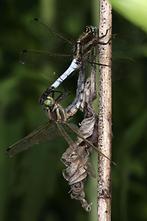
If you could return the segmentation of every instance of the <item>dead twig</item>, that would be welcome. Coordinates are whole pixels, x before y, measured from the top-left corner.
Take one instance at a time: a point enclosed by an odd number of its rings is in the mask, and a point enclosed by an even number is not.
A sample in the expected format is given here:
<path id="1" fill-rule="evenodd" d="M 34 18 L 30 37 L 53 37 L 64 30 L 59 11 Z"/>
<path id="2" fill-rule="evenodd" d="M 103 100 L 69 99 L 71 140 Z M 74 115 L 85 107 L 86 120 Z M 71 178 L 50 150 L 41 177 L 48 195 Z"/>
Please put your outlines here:
<path id="1" fill-rule="evenodd" d="M 111 126 L 112 115 L 111 100 L 111 34 L 112 22 L 111 7 L 107 0 L 100 0 L 100 12 L 99 33 L 99 37 L 101 37 L 101 42 L 107 42 L 107 44 L 99 44 L 99 62 L 108 66 L 99 66 L 100 73 L 99 82 L 99 103 L 98 138 L 98 146 L 100 150 L 107 156 L 111 159 L 111 137 L 112 139 Z M 98 221 L 111 221 L 111 162 L 106 159 L 102 156 L 98 154 L 98 193 L 97 197 L 98 207 Z"/>

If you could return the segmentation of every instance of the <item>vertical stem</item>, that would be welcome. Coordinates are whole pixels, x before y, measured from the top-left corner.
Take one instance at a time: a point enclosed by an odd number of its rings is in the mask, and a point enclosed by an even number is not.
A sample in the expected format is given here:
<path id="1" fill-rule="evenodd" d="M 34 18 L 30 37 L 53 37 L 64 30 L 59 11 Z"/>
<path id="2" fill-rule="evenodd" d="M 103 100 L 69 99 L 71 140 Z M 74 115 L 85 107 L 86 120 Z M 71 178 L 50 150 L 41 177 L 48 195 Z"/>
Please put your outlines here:
<path id="1" fill-rule="evenodd" d="M 99 47 L 99 63 L 106 64 L 110 67 L 104 66 L 100 66 L 99 89 L 99 114 L 98 143 L 99 149 L 106 155 L 111 159 L 111 142 L 112 134 L 111 130 L 112 112 L 111 83 L 111 53 L 112 55 L 111 46 L 111 40 L 109 43 L 104 45 L 100 44 Z M 98 155 L 98 197 L 97 195 L 98 202 L 98 221 L 110 221 L 111 219 L 111 166 L 111 162 L 102 156 Z M 108 42 L 111 38 L 112 20 L 111 7 L 107 0 L 100 0 L 100 8 L 99 37 L 103 36 L 99 41 L 104 43 Z"/>

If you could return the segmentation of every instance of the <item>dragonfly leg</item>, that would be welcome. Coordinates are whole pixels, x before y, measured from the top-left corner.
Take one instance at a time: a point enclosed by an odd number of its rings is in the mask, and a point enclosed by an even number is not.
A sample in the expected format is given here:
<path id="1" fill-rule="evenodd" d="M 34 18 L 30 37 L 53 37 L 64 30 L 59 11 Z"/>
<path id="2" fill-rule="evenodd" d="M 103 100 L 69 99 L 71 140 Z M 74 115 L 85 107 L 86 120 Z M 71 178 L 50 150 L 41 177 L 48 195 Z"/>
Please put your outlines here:
<path id="1" fill-rule="evenodd" d="M 102 42 L 98 41 L 98 44 L 101 45 L 106 45 L 110 43 L 112 39 L 113 38 L 109 38 L 107 42 Z"/>
<path id="2" fill-rule="evenodd" d="M 104 42 L 98 41 L 98 44 L 102 45 L 106 45 L 109 44 L 112 39 L 111 37 L 110 40 L 109 38 L 107 42 Z M 105 34 L 98 38 L 98 40 L 100 40 L 107 36 L 108 32 L 111 28 L 112 27 L 108 28 L 105 33 Z"/>
<path id="3" fill-rule="evenodd" d="M 111 28 L 111 27 L 107 29 L 105 33 L 105 34 L 98 38 L 101 39 L 103 39 L 106 35 L 107 37 L 108 32 Z"/>
<path id="4" fill-rule="evenodd" d="M 110 65 L 103 64 L 101 63 L 95 62 L 88 60 L 87 62 L 91 64 L 100 65 L 98 66 L 103 66 L 110 67 Z"/>
<path id="5" fill-rule="evenodd" d="M 68 93 L 64 93 L 61 91 L 53 91 L 59 93 L 61 93 L 55 98 L 55 102 L 59 102 L 58 103 L 66 97 L 67 97 Z"/>

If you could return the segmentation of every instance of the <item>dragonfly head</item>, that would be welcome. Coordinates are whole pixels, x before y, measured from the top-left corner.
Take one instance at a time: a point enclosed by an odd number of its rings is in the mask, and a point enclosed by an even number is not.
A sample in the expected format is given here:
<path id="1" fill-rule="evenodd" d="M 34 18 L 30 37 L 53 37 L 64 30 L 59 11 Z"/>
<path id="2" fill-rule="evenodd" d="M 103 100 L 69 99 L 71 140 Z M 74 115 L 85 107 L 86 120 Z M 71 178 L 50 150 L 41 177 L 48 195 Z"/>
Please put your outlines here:
<path id="1" fill-rule="evenodd" d="M 47 110 L 50 109 L 54 106 L 55 102 L 53 98 L 49 96 L 48 95 L 45 101 L 44 100 L 44 105 Z"/>
<path id="2" fill-rule="evenodd" d="M 50 95 L 48 94 L 53 94 L 54 90 L 54 88 L 52 87 L 50 87 L 46 89 L 40 97 L 39 99 L 39 103 L 42 105 L 44 105 L 44 102 L 49 98 L 46 98 Z"/>
<path id="3" fill-rule="evenodd" d="M 86 26 L 85 31 L 86 33 L 90 32 L 94 34 L 95 36 L 97 33 L 97 27 L 93 26 Z"/>

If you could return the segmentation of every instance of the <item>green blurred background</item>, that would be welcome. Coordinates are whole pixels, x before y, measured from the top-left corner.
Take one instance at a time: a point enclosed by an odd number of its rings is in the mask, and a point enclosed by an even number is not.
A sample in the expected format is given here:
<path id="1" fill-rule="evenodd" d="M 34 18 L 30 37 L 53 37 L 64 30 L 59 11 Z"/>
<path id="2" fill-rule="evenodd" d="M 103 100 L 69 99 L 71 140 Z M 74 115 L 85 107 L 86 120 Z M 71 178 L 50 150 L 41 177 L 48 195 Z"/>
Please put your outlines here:
<path id="1" fill-rule="evenodd" d="M 67 146 L 63 140 L 58 140 L 42 145 L 35 146 L 28 151 L 22 153 L 13 159 L 9 159 L 5 153 L 5 148 L 47 120 L 45 115 L 40 107 L 38 103 L 38 99 L 43 90 L 47 88 L 68 65 L 72 59 L 67 57 L 51 57 L 46 54 L 29 53 L 23 58 L 20 53 L 23 49 L 40 49 L 55 53 L 72 54 L 72 47 L 65 42 L 48 32 L 48 30 L 39 24 L 33 21 L 34 16 L 39 18 L 55 30 L 74 42 L 84 29 L 85 26 L 90 24 L 95 25 L 98 23 L 98 1 L 56 0 L 25 1 L 13 0 L 0 0 L 0 16 L 1 14 L 0 24 L 1 29 L 0 40 L 0 141 L 0 221 L 54 221 L 65 220 L 78 221 L 87 220 L 96 221 L 96 212 L 94 208 L 89 215 L 82 209 L 79 202 L 70 199 L 68 192 L 69 190 L 67 183 L 63 178 L 61 172 L 64 167 L 60 161 L 60 158 Z M 118 163 L 118 166 L 112 168 L 112 221 L 125 221 L 130 220 L 139 221 L 143 221 L 147 220 L 147 176 L 145 171 L 147 170 L 147 138 L 146 134 L 147 124 L 147 63 L 146 59 L 147 55 L 147 38 L 146 33 L 129 22 L 116 12 L 113 12 L 113 19 L 113 126 L 113 160 Z M 66 106 L 71 102 L 74 96 L 77 75 L 76 74 L 65 81 L 63 90 L 69 91 L 69 95 L 64 104 Z M 88 197 L 93 201 L 96 190 L 96 184 L 91 182 L 87 186 Z M 97 207 L 93 202 L 93 208 Z M 142 15 L 138 13 L 138 18 Z"/>

